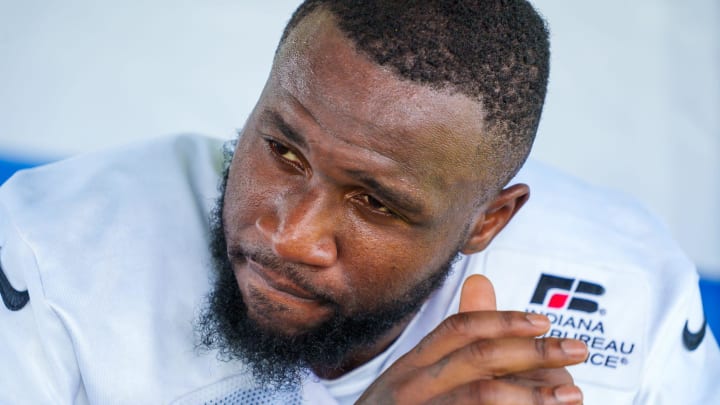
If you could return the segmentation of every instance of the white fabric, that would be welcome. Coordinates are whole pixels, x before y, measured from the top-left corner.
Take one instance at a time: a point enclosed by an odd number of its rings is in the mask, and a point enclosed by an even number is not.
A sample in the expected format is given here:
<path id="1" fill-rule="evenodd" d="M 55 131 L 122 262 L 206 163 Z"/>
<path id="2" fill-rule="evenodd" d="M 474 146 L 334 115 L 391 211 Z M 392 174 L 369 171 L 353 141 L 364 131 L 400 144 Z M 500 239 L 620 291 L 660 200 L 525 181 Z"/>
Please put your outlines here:
<path id="1" fill-rule="evenodd" d="M 178 136 L 124 149 L 81 157 L 17 174 L 0 189 L 0 257 L 3 270 L 15 290 L 29 290 L 30 302 L 20 311 L 10 311 L 0 304 L 0 404 L 230 403 L 240 401 L 262 401 L 269 393 L 255 388 L 240 364 L 217 361 L 214 353 L 196 351 L 192 322 L 209 288 L 208 215 L 216 196 L 223 158 L 219 141 L 193 136 Z M 395 343 L 379 357 L 334 382 L 308 378 L 302 391 L 305 403 L 324 404 L 352 402 L 372 380 L 446 317 L 456 311 L 460 285 L 467 274 L 486 273 L 495 284 L 500 308 L 544 312 L 555 321 L 551 333 L 588 339 L 592 354 L 590 362 L 570 369 L 586 396 L 585 404 L 712 404 L 719 399 L 720 354 L 710 330 L 697 350 L 690 352 L 683 347 L 682 333 L 686 320 L 691 331 L 700 330 L 702 315 L 695 269 L 674 244 L 664 227 L 626 198 L 587 186 L 538 164 L 529 163 L 517 179 L 532 185 L 532 199 L 486 252 L 462 259 L 443 289 L 436 293 Z M 572 280 L 571 287 L 548 290 L 543 302 L 530 304 L 542 273 Z M 599 305 L 594 313 L 564 308 L 572 298 L 586 298 Z M 276 395 L 274 403 L 295 403 L 300 398 L 293 392 Z M 575 291 L 590 284 L 603 287 L 602 294 Z M 552 309 L 559 301 L 568 296 L 563 307 Z"/>

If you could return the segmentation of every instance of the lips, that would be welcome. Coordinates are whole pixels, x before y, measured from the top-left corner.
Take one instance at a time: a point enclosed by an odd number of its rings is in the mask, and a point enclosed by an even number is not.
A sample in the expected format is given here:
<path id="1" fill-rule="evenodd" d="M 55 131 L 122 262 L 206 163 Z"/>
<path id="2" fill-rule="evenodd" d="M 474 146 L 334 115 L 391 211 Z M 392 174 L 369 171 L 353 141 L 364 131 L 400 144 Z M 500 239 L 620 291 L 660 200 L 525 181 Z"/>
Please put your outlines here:
<path id="1" fill-rule="evenodd" d="M 248 267 L 255 273 L 271 288 L 280 292 L 291 296 L 297 299 L 309 301 L 317 301 L 317 299 L 314 295 L 298 286 L 296 284 L 272 270 L 266 268 L 251 259 L 247 258 Z"/>

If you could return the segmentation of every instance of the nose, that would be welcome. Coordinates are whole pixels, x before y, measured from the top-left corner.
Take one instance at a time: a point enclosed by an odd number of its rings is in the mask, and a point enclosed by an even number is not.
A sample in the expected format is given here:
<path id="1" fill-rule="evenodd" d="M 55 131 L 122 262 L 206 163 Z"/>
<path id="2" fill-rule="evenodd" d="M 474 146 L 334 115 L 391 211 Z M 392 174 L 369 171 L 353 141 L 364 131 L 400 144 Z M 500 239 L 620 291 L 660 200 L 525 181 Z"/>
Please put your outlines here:
<path id="1" fill-rule="evenodd" d="M 275 213 L 259 217 L 256 221 L 256 226 L 264 237 L 269 240 L 275 254 L 288 261 L 318 267 L 330 267 L 337 259 L 337 245 L 335 239 L 335 225 L 330 211 L 327 204 L 323 202 L 323 198 L 316 193 L 309 192 L 301 195 L 284 195 L 276 205 Z"/>

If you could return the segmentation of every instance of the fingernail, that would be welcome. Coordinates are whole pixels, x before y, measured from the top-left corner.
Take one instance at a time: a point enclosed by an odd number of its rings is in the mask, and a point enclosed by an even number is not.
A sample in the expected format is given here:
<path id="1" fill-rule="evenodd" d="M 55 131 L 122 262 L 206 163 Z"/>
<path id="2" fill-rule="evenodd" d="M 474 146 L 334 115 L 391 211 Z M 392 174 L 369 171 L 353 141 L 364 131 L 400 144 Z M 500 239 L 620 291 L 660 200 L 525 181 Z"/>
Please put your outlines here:
<path id="1" fill-rule="evenodd" d="M 570 356 L 575 357 L 582 357 L 584 358 L 587 354 L 587 348 L 586 344 L 581 341 L 573 339 L 563 339 L 560 343 L 563 352 Z"/>
<path id="2" fill-rule="evenodd" d="M 576 386 L 562 386 L 555 388 L 553 392 L 556 399 L 564 403 L 577 403 L 581 402 L 583 398 L 582 393 Z"/>
<path id="3" fill-rule="evenodd" d="M 550 323 L 548 318 L 546 316 L 538 314 L 531 313 L 527 313 L 526 315 L 526 319 L 535 326 L 544 328 L 548 327 Z"/>

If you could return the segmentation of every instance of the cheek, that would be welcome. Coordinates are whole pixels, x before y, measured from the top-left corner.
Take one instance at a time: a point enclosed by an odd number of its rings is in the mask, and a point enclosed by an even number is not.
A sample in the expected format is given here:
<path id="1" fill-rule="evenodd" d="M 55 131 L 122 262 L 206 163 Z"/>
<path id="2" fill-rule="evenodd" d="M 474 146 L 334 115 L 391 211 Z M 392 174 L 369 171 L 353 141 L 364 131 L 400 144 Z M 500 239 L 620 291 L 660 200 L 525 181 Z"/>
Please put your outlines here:
<path id="1" fill-rule="evenodd" d="M 271 188 L 273 183 L 270 179 L 268 171 L 264 167 L 260 153 L 252 150 L 245 145 L 240 144 L 235 154 L 229 171 L 224 200 L 223 217 L 230 233 L 235 229 L 241 228 L 253 222 L 252 220 L 263 208 L 272 192 Z"/>
<path id="2" fill-rule="evenodd" d="M 442 265 L 451 252 L 435 241 L 434 243 L 421 236 L 412 234 L 392 235 L 371 233 L 361 228 L 355 228 L 355 233 L 351 239 L 350 248 L 346 249 L 343 264 L 346 280 L 350 287 L 351 296 L 347 298 L 348 308 L 358 306 L 367 307 L 368 303 L 383 304 L 406 294 L 409 289 L 428 277 Z"/>

